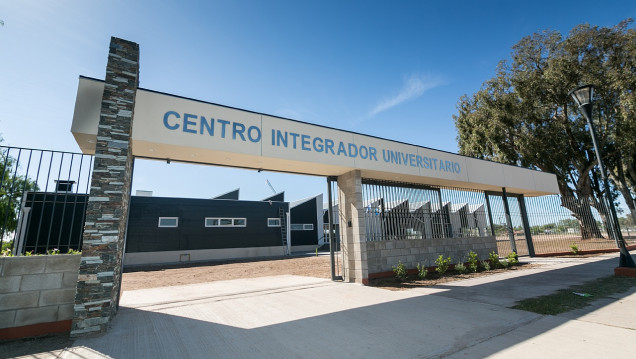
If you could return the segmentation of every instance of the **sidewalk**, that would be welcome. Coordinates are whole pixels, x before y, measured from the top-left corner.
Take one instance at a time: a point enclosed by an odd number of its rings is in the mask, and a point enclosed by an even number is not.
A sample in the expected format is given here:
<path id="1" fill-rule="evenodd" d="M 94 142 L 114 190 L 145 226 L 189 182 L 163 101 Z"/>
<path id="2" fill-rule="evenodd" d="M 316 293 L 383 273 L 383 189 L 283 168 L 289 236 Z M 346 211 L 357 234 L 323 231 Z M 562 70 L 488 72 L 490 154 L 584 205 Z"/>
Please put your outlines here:
<path id="1" fill-rule="evenodd" d="M 541 265 L 540 267 L 454 282 L 438 286 L 401 291 L 392 291 L 307 277 L 283 276 L 226 281 L 124 292 L 119 312 L 107 334 L 78 340 L 69 348 L 26 356 L 30 358 L 285 358 L 465 358 L 490 357 L 498 358 L 563 357 L 570 356 L 589 357 L 632 358 L 636 350 L 636 288 L 613 298 L 595 302 L 594 306 L 556 316 L 545 316 L 507 308 L 517 300 L 542 295 L 596 278 L 611 275 L 618 262 L 618 253 L 587 258 L 521 258 Z M 0 354 L 7 347 L 0 345 Z"/>

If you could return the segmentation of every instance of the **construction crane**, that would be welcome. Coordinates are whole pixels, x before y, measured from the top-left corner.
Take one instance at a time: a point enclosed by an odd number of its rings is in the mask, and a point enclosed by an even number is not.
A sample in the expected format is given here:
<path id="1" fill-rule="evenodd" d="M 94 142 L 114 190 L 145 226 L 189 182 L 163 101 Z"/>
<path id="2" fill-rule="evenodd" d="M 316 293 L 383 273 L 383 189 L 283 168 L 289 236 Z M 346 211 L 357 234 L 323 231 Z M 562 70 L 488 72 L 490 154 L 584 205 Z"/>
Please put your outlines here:
<path id="1" fill-rule="evenodd" d="M 277 193 L 274 188 L 271 184 L 267 178 L 266 181 L 266 182 L 270 188 L 272 190 L 273 194 L 277 194 Z"/>

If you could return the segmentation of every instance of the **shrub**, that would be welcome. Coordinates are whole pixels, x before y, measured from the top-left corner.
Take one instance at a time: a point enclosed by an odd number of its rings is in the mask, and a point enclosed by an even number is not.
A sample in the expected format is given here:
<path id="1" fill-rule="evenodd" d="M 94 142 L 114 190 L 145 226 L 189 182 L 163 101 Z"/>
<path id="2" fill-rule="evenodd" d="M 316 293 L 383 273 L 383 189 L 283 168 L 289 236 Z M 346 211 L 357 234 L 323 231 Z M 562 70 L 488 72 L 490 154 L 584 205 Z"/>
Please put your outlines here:
<path id="1" fill-rule="evenodd" d="M 507 257 L 507 263 L 514 266 L 519 265 L 519 262 L 517 253 L 513 251 L 514 252 L 509 253 Z"/>
<path id="2" fill-rule="evenodd" d="M 506 268 L 510 265 L 512 264 L 505 260 L 503 261 L 499 261 L 499 265 L 503 268 L 505 269 Z"/>
<path id="3" fill-rule="evenodd" d="M 397 266 L 392 266 L 392 268 L 397 278 L 400 282 L 406 281 L 408 273 L 407 272 L 405 265 L 400 261 L 399 260 Z"/>
<path id="4" fill-rule="evenodd" d="M 442 276 L 445 274 L 448 269 L 451 262 L 451 260 L 450 256 L 445 259 L 444 260 L 443 255 L 439 255 L 439 256 L 435 261 L 437 268 L 436 266 L 436 271 Z"/>
<path id="5" fill-rule="evenodd" d="M 47 254 L 50 255 L 55 255 L 60 254 L 60 250 L 57 248 L 53 248 L 55 249 L 47 250 Z"/>
<path id="6" fill-rule="evenodd" d="M 418 272 L 418 278 L 421 279 L 425 279 L 428 273 L 426 266 L 421 266 L 419 262 L 416 267 Z"/>
<path id="7" fill-rule="evenodd" d="M 81 254 L 81 251 L 75 250 L 71 248 L 72 249 L 69 249 L 67 253 L 70 254 Z"/>
<path id="8" fill-rule="evenodd" d="M 6 257 L 13 256 L 12 252 L 11 254 L 11 250 L 10 248 L 6 248 L 1 251 L 1 256 Z"/>
<path id="9" fill-rule="evenodd" d="M 460 262 L 455 265 L 454 269 L 460 274 L 464 274 L 467 270 L 467 269 L 463 262 L 460 261 Z"/>
<path id="10" fill-rule="evenodd" d="M 499 255 L 495 252 L 493 251 L 489 253 L 489 260 L 493 269 L 497 269 L 497 268 L 501 267 L 501 263 L 499 260 Z"/>
<path id="11" fill-rule="evenodd" d="M 473 272 L 477 272 L 479 264 L 479 259 L 477 253 L 476 253 L 471 250 L 468 254 L 468 268 Z"/>
<path id="12" fill-rule="evenodd" d="M 489 261 L 485 260 L 483 261 L 481 261 L 481 265 L 483 266 L 486 271 L 490 271 L 491 269 L 491 267 Z"/>
<path id="13" fill-rule="evenodd" d="M 0 250 L 3 254 L 8 248 L 10 252 L 13 244 L 13 241 L 5 241 L 1 243 L 3 244 L 2 245 Z"/>
<path id="14" fill-rule="evenodd" d="M 570 246 L 571 252 L 576 255 L 579 253 L 579 249 L 577 245 L 574 243 L 573 242 Z"/>

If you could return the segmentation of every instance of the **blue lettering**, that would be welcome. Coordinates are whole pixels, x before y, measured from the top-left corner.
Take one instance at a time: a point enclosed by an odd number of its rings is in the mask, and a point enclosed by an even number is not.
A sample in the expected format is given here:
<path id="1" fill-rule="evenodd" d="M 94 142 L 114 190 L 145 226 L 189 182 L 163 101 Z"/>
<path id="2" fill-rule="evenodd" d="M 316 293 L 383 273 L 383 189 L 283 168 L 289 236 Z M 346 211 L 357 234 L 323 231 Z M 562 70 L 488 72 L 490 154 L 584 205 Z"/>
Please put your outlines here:
<path id="1" fill-rule="evenodd" d="M 304 151 L 311 151 L 310 144 L 310 136 L 308 135 L 301 135 L 301 149 Z"/>
<path id="2" fill-rule="evenodd" d="M 408 154 L 400 152 L 399 153 L 399 154 L 402 159 L 402 163 L 405 165 L 409 164 L 408 163 Z"/>
<path id="3" fill-rule="evenodd" d="M 230 122 L 225 120 L 217 119 L 217 122 L 222 124 L 222 128 L 221 135 L 222 138 L 225 138 L 226 131 L 226 127 Z"/>
<path id="4" fill-rule="evenodd" d="M 363 145 L 359 147 L 359 152 L 361 159 L 367 159 L 369 153 L 367 147 Z"/>
<path id="5" fill-rule="evenodd" d="M 167 129 L 171 130 L 175 130 L 179 128 L 179 124 L 177 123 L 173 124 L 175 125 L 170 125 L 168 121 L 169 117 L 172 115 L 176 117 L 178 120 L 180 117 L 180 116 L 177 112 L 173 111 L 169 111 L 165 113 L 163 120 L 164 125 Z"/>
<path id="6" fill-rule="evenodd" d="M 338 152 L 338 156 L 342 153 L 346 156 L 347 154 L 346 149 L 343 142 L 339 142 Z"/>
<path id="7" fill-rule="evenodd" d="M 390 155 L 388 150 L 383 149 L 382 151 L 383 155 L 383 158 L 385 162 L 390 162 Z"/>
<path id="8" fill-rule="evenodd" d="M 211 118 L 209 124 L 204 116 L 200 116 L 200 134 L 204 134 L 204 128 L 205 128 L 210 136 L 214 136 L 214 120 L 215 119 Z"/>
<path id="9" fill-rule="evenodd" d="M 374 147 L 370 147 L 369 150 L 369 159 L 373 159 L 372 158 L 376 161 L 378 161 L 377 154 L 377 149 Z"/>
<path id="10" fill-rule="evenodd" d="M 415 155 L 413 154 L 409 154 L 409 165 L 413 167 L 416 167 L 415 159 Z"/>
<path id="11" fill-rule="evenodd" d="M 188 128 L 188 126 L 192 125 L 196 125 L 196 122 L 192 121 L 188 121 L 189 117 L 190 118 L 196 119 L 197 117 L 196 115 L 188 114 L 189 113 L 184 113 L 183 122 L 183 132 L 194 133 L 198 132 L 197 131 L 193 129 Z"/>
<path id="12" fill-rule="evenodd" d="M 416 158 L 416 164 L 417 164 L 416 166 L 420 168 L 423 168 L 422 158 L 423 160 L 422 156 L 417 155 Z"/>
<path id="13" fill-rule="evenodd" d="M 245 138 L 243 133 L 245 132 L 245 127 L 243 124 L 235 122 L 234 124 L 233 122 L 233 128 L 232 139 L 235 140 L 236 140 L 236 136 L 239 135 L 243 142 L 244 140 L 245 142 Z"/>
<path id="14" fill-rule="evenodd" d="M 315 137 L 313 140 L 313 145 L 314 151 L 318 152 L 322 152 L 324 150 L 323 141 L 320 137 Z"/>
<path id="15" fill-rule="evenodd" d="M 300 135 L 295 133 L 290 133 L 291 137 L 292 135 L 293 143 L 293 149 L 296 149 L 296 141 L 297 137 L 301 136 Z"/>
<path id="16" fill-rule="evenodd" d="M 355 144 L 349 143 L 348 145 L 349 153 L 349 157 L 356 158 L 358 154 L 358 149 Z"/>
<path id="17" fill-rule="evenodd" d="M 331 154 L 335 155 L 334 148 L 333 150 L 334 145 L 334 141 L 330 139 L 325 139 L 325 153 L 331 152 Z"/>
<path id="18" fill-rule="evenodd" d="M 280 130 L 277 130 L 277 137 L 276 135 L 277 146 L 281 146 L 281 141 L 284 147 L 287 147 L 288 145 L 288 133 L 286 132 L 284 132 L 284 137 L 283 134 Z"/>
<path id="19" fill-rule="evenodd" d="M 433 159 L 435 158 L 431 159 L 433 162 L 435 170 L 437 170 L 437 159 Z"/>
<path id="20" fill-rule="evenodd" d="M 262 136 L 260 128 L 259 128 L 255 126 L 250 126 L 248 129 L 248 137 L 250 141 L 256 143 L 260 141 Z M 255 137 L 251 134 L 255 131 L 257 135 L 256 137 Z"/>
<path id="21" fill-rule="evenodd" d="M 401 161 L 399 155 L 396 151 L 390 151 L 390 156 L 391 162 L 397 164 L 401 164 Z"/>
<path id="22" fill-rule="evenodd" d="M 461 172 L 461 168 L 459 164 L 460 163 L 455 162 L 453 166 L 454 172 L 459 174 Z"/>
<path id="23" fill-rule="evenodd" d="M 452 162 L 450 161 L 445 161 L 446 166 L 446 170 L 447 172 L 451 172 L 452 170 Z"/>

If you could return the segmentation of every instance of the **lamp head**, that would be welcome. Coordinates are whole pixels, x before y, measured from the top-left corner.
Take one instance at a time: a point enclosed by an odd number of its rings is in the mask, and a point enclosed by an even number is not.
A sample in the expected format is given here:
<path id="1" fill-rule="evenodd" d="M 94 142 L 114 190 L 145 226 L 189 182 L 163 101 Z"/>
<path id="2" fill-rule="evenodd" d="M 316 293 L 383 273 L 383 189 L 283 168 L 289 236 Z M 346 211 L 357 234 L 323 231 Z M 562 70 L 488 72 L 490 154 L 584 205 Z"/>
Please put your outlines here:
<path id="1" fill-rule="evenodd" d="M 584 114 L 588 120 L 591 119 L 592 105 L 593 98 L 594 86 L 590 84 L 586 84 L 588 85 L 583 85 L 571 91 L 570 91 L 569 95 L 573 98 L 577 105 L 584 110 Z"/>
<path id="2" fill-rule="evenodd" d="M 594 86 L 590 84 L 586 85 L 583 85 L 571 91 L 570 91 L 569 95 L 572 97 L 579 107 L 586 106 L 584 105 L 592 104 L 593 90 L 594 92 Z"/>

